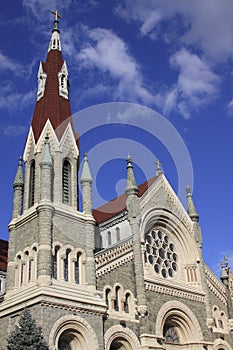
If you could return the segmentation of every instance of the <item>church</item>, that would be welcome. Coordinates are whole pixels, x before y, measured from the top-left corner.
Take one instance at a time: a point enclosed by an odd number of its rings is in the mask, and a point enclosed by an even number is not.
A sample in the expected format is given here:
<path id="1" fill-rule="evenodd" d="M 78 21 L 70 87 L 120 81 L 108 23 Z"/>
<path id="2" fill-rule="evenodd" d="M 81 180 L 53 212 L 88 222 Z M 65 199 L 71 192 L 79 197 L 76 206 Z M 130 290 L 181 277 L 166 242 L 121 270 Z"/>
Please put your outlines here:
<path id="1" fill-rule="evenodd" d="M 144 184 L 136 185 L 132 159 L 128 155 L 126 162 L 127 183 L 124 194 L 96 209 L 92 210 L 92 177 L 86 153 L 81 174 L 78 180 L 78 172 L 80 160 L 79 145 L 74 129 L 69 96 L 68 68 L 62 54 L 58 21 L 59 16 L 56 10 L 46 61 L 39 64 L 37 93 L 34 112 L 23 155 L 19 161 L 13 186 L 14 192 L 12 219 L 9 225 L 9 245 L 1 240 L 0 263 L 0 350 L 6 350 L 7 340 L 25 307 L 29 309 L 33 318 L 40 327 L 50 350 L 233 350 L 233 276 L 225 259 L 222 264 L 221 279 L 217 277 L 205 263 L 202 253 L 202 235 L 198 213 L 194 204 L 191 188 L 187 187 L 187 210 L 182 204 L 163 173 L 158 161 L 156 175 Z M 78 192 L 79 182 L 83 199 L 80 204 Z"/>

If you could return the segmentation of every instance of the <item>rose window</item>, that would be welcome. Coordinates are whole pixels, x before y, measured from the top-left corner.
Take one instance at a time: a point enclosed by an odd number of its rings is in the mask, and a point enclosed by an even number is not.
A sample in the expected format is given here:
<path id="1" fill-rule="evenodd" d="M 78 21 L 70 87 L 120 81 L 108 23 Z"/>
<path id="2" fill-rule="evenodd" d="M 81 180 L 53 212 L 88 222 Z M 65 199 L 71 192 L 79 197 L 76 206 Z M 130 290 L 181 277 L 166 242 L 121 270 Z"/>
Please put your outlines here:
<path id="1" fill-rule="evenodd" d="M 165 278 L 174 276 L 178 269 L 177 263 L 178 259 L 177 255 L 175 251 L 175 247 L 173 243 L 169 240 L 168 236 L 159 230 L 151 229 L 147 234 L 145 240 L 146 252 L 147 260 L 153 267 L 155 272 L 161 275 Z"/>

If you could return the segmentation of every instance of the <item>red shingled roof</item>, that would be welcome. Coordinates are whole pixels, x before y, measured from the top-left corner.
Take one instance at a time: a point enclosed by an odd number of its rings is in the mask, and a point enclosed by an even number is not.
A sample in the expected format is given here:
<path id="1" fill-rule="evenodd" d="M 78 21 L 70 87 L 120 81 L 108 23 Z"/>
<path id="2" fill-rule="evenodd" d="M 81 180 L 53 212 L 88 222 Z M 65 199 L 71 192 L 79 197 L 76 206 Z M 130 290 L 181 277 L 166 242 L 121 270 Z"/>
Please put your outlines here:
<path id="1" fill-rule="evenodd" d="M 44 72 L 47 74 L 44 95 L 40 100 L 36 102 L 34 113 L 32 121 L 32 126 L 34 134 L 35 140 L 37 142 L 45 124 L 48 119 L 49 119 L 59 139 L 60 139 L 68 123 L 72 120 L 71 115 L 70 100 L 59 96 L 59 83 L 58 74 L 62 67 L 64 62 L 62 58 L 62 52 L 58 50 L 49 50 L 47 57 L 46 62 L 42 64 Z"/>
<path id="2" fill-rule="evenodd" d="M 93 215 L 95 219 L 97 224 L 99 224 L 121 213 L 126 210 L 126 196 L 127 195 L 123 194 L 118 197 L 106 203 L 93 211 Z M 146 181 L 138 186 L 139 192 L 138 197 L 141 197 L 147 190 L 152 184 L 158 176 L 156 176 Z"/>
<path id="3" fill-rule="evenodd" d="M 8 242 L 4 240 L 1 240 L 0 238 L 0 271 L 2 271 L 6 272 L 7 268 L 7 264 L 8 248 Z"/>

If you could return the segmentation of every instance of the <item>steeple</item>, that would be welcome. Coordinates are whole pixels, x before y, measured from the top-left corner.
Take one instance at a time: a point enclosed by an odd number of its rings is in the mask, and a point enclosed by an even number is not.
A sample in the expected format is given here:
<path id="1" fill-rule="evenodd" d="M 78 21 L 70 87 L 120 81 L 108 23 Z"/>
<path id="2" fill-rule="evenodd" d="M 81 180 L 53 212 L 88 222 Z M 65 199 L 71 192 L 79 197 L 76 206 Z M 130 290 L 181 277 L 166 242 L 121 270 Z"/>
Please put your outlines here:
<path id="1" fill-rule="evenodd" d="M 32 121 L 32 127 L 36 144 L 38 140 L 47 120 L 49 119 L 58 137 L 60 140 L 69 122 L 72 124 L 70 103 L 69 96 L 69 87 L 68 72 L 66 64 L 62 57 L 60 38 L 60 32 L 58 28 L 58 18 L 62 18 L 61 17 L 56 10 L 51 13 L 55 14 L 54 27 L 53 26 L 47 57 L 45 62 L 40 62 L 38 73 L 38 85 L 37 100 Z"/>
<path id="2" fill-rule="evenodd" d="M 187 210 L 188 214 L 192 220 L 192 221 L 199 222 L 199 215 L 198 215 L 195 207 L 194 204 L 191 192 L 191 190 L 190 186 L 187 186 L 186 190 L 187 194 L 188 202 L 188 208 Z"/>

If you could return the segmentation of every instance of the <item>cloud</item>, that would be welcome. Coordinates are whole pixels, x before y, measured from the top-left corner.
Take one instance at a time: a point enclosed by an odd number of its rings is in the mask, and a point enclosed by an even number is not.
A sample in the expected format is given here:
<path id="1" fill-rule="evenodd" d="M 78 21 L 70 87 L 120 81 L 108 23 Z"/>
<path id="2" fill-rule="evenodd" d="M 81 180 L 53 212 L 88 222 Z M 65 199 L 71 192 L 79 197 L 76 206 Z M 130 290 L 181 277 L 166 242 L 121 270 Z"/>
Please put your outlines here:
<path id="1" fill-rule="evenodd" d="M 8 70 L 13 72 L 17 75 L 21 75 L 24 74 L 25 71 L 23 66 L 17 62 L 10 58 L 6 56 L 2 53 L 0 51 L 0 69 L 1 71 L 5 71 Z"/>
<path id="2" fill-rule="evenodd" d="M 111 78 L 114 82 L 115 86 L 114 93 L 114 97 L 116 100 L 123 99 L 138 101 L 151 104 L 154 98 L 150 91 L 145 87 L 139 66 L 131 54 L 125 42 L 110 30 L 100 28 L 96 28 L 88 31 L 88 39 L 84 44 L 78 56 L 79 63 L 83 69 L 90 69 L 97 68 L 104 75 L 109 77 L 109 84 L 112 85 Z"/>
<path id="3" fill-rule="evenodd" d="M 35 90 L 30 91 L 26 93 L 15 91 L 14 92 L 14 87 L 12 83 L 10 82 L 4 82 L 0 89 L 0 109 L 6 109 L 10 111 L 12 111 L 17 108 L 21 110 L 35 101 L 35 97 L 36 93 Z"/>
<path id="4" fill-rule="evenodd" d="M 8 137 L 16 137 L 26 133 L 28 131 L 28 127 L 19 125 L 9 125 L 4 128 L 1 128 L 4 135 Z"/>
<path id="5" fill-rule="evenodd" d="M 179 72 L 176 84 L 161 93 L 158 93 L 157 98 L 157 102 L 163 109 L 164 114 L 167 115 L 173 110 L 177 110 L 182 115 L 186 118 L 190 118 L 191 112 L 196 110 L 210 102 L 216 97 L 219 89 L 220 79 L 210 68 L 206 62 L 195 54 L 192 53 L 186 49 L 182 49 L 174 53 L 170 58 L 170 64 L 172 68 L 178 70 Z"/>
<path id="6" fill-rule="evenodd" d="M 122 0 L 116 8 L 116 13 L 127 21 L 134 21 L 138 24 L 141 35 L 148 36 L 154 39 L 159 36 L 165 40 L 169 40 L 169 36 L 173 40 L 175 35 L 176 45 L 183 45 L 194 46 L 200 50 L 214 62 L 219 62 L 233 56 L 233 13 L 232 0 L 218 0 L 214 1 L 210 0 L 197 0 L 193 2 L 191 7 L 187 0 L 157 0 L 159 1 L 149 0 L 143 2 L 140 0 Z M 176 25 L 177 17 L 179 17 L 179 29 Z"/>
<path id="7" fill-rule="evenodd" d="M 23 7 L 28 11 L 32 13 L 34 18 L 36 18 L 41 21 L 42 20 L 46 18 L 48 18 L 48 13 L 58 8 L 61 12 L 65 9 L 69 7 L 72 2 L 72 0 L 67 0 L 63 2 L 56 0 L 49 0 L 51 1 L 43 0 L 23 0 Z"/>

